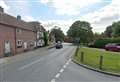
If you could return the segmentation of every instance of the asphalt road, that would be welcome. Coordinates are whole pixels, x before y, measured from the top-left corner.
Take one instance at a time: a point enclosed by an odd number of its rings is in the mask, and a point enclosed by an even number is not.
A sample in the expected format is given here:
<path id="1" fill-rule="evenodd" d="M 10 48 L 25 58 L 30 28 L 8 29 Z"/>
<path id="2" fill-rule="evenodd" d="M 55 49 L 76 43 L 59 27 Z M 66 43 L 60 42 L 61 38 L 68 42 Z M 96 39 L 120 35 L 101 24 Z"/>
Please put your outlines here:
<path id="1" fill-rule="evenodd" d="M 0 65 L 0 82 L 120 82 L 120 78 L 118 77 L 111 76 L 102 74 L 97 72 L 92 71 L 79 66 L 71 61 L 71 55 L 73 55 L 75 51 L 76 47 L 71 45 L 72 44 L 64 44 L 64 47 L 61 49 L 56 49 L 54 48 L 50 49 L 44 48 L 38 49 L 34 51 L 32 51 L 15 56 L 9 59 L 2 65 Z"/>

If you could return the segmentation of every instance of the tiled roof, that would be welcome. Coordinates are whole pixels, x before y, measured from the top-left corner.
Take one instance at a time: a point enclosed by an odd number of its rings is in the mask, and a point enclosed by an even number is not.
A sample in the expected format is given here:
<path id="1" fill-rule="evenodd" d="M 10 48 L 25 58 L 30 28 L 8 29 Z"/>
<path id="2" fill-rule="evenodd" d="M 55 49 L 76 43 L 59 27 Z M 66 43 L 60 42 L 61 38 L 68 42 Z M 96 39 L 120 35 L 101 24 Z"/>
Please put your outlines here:
<path id="1" fill-rule="evenodd" d="M 22 20 L 17 20 L 17 18 L 9 15 L 5 13 L 0 13 L 0 23 L 2 24 L 9 25 L 14 27 L 21 28 L 29 30 L 33 30 L 30 24 Z"/>

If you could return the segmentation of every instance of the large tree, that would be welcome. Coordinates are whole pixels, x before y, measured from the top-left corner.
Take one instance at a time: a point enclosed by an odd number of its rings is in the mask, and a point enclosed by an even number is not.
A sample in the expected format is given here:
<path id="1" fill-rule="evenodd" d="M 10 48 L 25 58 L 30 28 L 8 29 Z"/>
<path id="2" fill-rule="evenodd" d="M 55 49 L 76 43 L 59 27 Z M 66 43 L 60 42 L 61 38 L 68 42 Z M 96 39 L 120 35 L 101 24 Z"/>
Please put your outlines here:
<path id="1" fill-rule="evenodd" d="M 75 21 L 70 27 L 67 33 L 69 37 L 72 37 L 73 39 L 78 38 L 81 40 L 79 41 L 83 43 L 87 43 L 91 41 L 92 41 L 93 37 L 92 27 L 91 27 L 90 23 L 89 23 L 85 21 Z"/>
<path id="2" fill-rule="evenodd" d="M 105 36 L 110 38 L 111 36 L 112 38 L 112 32 L 113 32 L 111 24 L 110 26 L 108 26 L 104 32 L 104 34 Z"/>
<path id="3" fill-rule="evenodd" d="M 104 33 L 105 35 L 106 36 L 111 38 L 112 37 L 120 37 L 120 21 L 116 22 L 115 22 L 111 25 L 107 27 Z"/>
<path id="4" fill-rule="evenodd" d="M 115 37 L 120 37 L 120 21 L 113 23 L 112 26 L 113 31 L 112 35 Z"/>
<path id="5" fill-rule="evenodd" d="M 65 36 L 63 32 L 60 27 L 56 26 L 51 30 L 51 35 L 52 33 L 55 37 L 56 42 L 58 40 L 59 40 L 63 41 Z"/>

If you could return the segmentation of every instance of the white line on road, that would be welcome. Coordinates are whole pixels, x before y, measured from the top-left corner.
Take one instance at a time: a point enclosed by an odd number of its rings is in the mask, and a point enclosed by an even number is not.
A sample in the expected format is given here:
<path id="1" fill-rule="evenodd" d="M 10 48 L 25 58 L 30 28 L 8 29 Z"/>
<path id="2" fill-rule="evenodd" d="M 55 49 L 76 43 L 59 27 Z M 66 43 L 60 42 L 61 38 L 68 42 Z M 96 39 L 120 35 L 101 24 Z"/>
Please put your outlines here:
<path id="1" fill-rule="evenodd" d="M 34 64 L 35 64 L 41 61 L 42 60 L 37 60 L 33 62 L 23 66 L 18 69 L 18 70 L 22 70 L 31 66 Z"/>
<path id="2" fill-rule="evenodd" d="M 62 73 L 64 70 L 65 69 L 62 69 L 58 72 Z"/>
<path id="3" fill-rule="evenodd" d="M 69 64 L 71 60 L 70 58 L 66 63 L 66 65 L 70 65 Z"/>
<path id="4" fill-rule="evenodd" d="M 55 79 L 52 79 L 51 82 L 55 82 Z"/>
<path id="5" fill-rule="evenodd" d="M 70 62 L 71 62 L 71 58 L 67 61 Z"/>
<path id="6" fill-rule="evenodd" d="M 66 65 L 69 65 L 69 62 L 67 62 Z"/>
<path id="7" fill-rule="evenodd" d="M 51 81 L 51 82 L 55 82 L 57 78 L 59 78 L 62 72 L 64 72 L 64 70 L 67 66 L 67 64 L 68 66 L 71 60 L 70 58 L 65 64 L 65 66 L 64 64 L 61 70 L 60 68 L 60 70 Z"/>
<path id="8" fill-rule="evenodd" d="M 60 74 L 59 72 L 58 74 L 56 74 L 55 78 L 59 78 Z"/>
<path id="9" fill-rule="evenodd" d="M 66 65 L 64 65 L 63 68 L 66 68 Z"/>

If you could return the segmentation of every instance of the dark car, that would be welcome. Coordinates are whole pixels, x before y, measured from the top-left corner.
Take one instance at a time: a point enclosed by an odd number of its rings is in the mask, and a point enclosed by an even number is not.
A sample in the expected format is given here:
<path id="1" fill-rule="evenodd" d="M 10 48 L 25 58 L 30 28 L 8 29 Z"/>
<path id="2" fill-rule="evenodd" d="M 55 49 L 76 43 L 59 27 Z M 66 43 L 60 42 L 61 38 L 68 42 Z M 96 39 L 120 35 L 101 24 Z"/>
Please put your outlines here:
<path id="1" fill-rule="evenodd" d="M 114 51 L 119 52 L 120 50 L 120 42 L 119 44 L 115 43 L 110 43 L 112 44 L 108 43 L 110 44 L 105 45 L 105 49 L 109 51 Z"/>
<path id="2" fill-rule="evenodd" d="M 63 48 L 62 42 L 58 41 L 55 46 L 57 50 L 58 49 Z"/>

